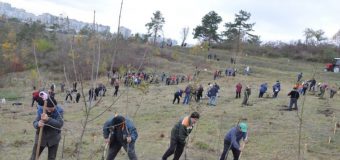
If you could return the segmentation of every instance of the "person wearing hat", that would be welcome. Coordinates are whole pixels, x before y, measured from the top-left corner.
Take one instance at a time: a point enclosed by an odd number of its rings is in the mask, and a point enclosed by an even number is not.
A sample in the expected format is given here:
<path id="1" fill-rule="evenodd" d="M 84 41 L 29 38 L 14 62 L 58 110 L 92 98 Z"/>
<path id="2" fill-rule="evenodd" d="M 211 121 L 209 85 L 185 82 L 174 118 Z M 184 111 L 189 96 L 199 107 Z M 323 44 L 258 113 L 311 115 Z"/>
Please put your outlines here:
<path id="1" fill-rule="evenodd" d="M 229 130 L 224 139 L 224 148 L 220 158 L 220 160 L 224 160 L 228 157 L 228 153 L 230 149 L 232 150 L 234 158 L 234 160 L 238 160 L 241 152 L 243 150 L 244 146 L 245 145 L 240 145 L 241 138 L 246 144 L 247 140 L 247 131 L 248 127 L 246 123 L 244 122 L 242 122 L 237 125 Z"/>
<path id="2" fill-rule="evenodd" d="M 174 156 L 173 160 L 178 160 L 180 157 L 182 153 L 186 143 L 186 139 L 191 132 L 193 128 L 195 123 L 199 120 L 200 116 L 198 112 L 192 112 L 190 116 L 187 116 L 181 119 L 175 125 L 172 129 L 171 134 L 170 145 L 169 147 L 162 157 L 162 160 L 165 160 L 173 154 L 174 154 Z"/>
<path id="3" fill-rule="evenodd" d="M 48 97 L 46 93 L 45 92 L 46 97 L 40 96 L 40 97 L 44 100 L 45 100 L 47 104 L 45 108 L 46 113 L 43 113 L 43 105 L 38 104 L 37 114 L 36 118 L 33 123 L 33 125 L 36 130 L 35 138 L 35 142 L 33 147 L 33 151 L 31 156 L 31 160 L 35 160 L 38 141 L 40 127 L 43 127 L 41 142 L 40 147 L 39 154 L 39 156 L 46 146 L 48 149 L 48 160 L 55 160 L 56 158 L 59 142 L 61 138 L 61 129 L 63 125 L 63 114 L 64 112 L 62 108 L 58 105 L 57 106 L 57 101 L 52 97 Z M 40 94 L 41 95 L 42 91 Z"/>
<path id="4" fill-rule="evenodd" d="M 120 150 L 122 146 L 127 153 L 130 160 L 137 160 L 137 157 L 135 151 L 135 143 L 138 137 L 137 129 L 135 127 L 132 121 L 129 119 L 119 115 L 116 116 L 112 118 L 111 118 L 104 123 L 103 130 L 103 136 L 105 140 L 105 143 L 108 143 L 109 149 L 108 153 L 107 160 L 111 160 L 115 159 L 116 155 Z"/>
<path id="5" fill-rule="evenodd" d="M 299 91 L 298 93 L 297 88 L 298 87 L 294 86 L 293 90 L 288 93 L 288 96 L 290 96 L 290 102 L 288 110 L 290 111 L 292 110 L 292 106 L 295 105 L 295 108 L 293 109 L 298 110 L 297 101 L 299 97 Z"/>

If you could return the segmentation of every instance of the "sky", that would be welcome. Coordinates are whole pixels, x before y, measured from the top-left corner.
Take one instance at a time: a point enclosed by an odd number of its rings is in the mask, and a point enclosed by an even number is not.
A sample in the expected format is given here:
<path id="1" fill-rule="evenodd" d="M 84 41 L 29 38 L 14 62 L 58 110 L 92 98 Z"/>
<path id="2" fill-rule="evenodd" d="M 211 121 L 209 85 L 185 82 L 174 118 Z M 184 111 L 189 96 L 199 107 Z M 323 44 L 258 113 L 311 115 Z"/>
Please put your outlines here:
<path id="1" fill-rule="evenodd" d="M 180 43 L 182 38 L 181 30 L 185 27 L 190 27 L 187 43 L 196 44 L 197 40 L 193 39 L 193 29 L 201 24 L 202 17 L 211 11 L 215 11 L 218 15 L 222 17 L 222 23 L 220 23 L 218 33 L 226 30 L 224 26 L 225 23 L 234 21 L 235 14 L 242 10 L 252 13 L 249 22 L 255 23 L 253 34 L 259 35 L 262 41 L 281 41 L 288 42 L 300 39 L 304 39 L 303 32 L 307 27 L 316 30 L 322 29 L 325 33 L 326 37 L 331 38 L 340 28 L 340 1 L 336 0 L 124 0 L 121 19 L 121 25 L 132 30 L 132 33 L 147 33 L 146 23 L 150 22 L 154 12 L 159 10 L 165 19 L 165 23 L 163 29 L 165 37 L 175 39 Z M 111 26 L 111 32 L 117 32 L 118 18 L 121 0 L 0 0 L 2 2 L 10 3 L 12 7 L 21 8 L 37 15 L 44 13 L 50 13 L 54 15 L 58 15 L 62 14 L 70 18 L 92 23 L 93 21 L 93 11 L 96 10 L 96 21 L 100 24 Z"/>

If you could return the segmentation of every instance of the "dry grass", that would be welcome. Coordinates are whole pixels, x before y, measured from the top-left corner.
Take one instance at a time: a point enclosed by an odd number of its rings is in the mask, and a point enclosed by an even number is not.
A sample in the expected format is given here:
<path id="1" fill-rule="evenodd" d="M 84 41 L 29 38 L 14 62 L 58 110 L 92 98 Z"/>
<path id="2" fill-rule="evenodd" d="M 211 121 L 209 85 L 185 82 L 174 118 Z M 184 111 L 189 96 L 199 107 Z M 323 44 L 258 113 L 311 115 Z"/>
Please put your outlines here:
<path id="1" fill-rule="evenodd" d="M 243 65 L 251 65 L 253 72 L 249 77 L 241 75 L 234 77 L 224 77 L 215 81 L 221 86 L 217 107 L 206 107 L 206 100 L 199 104 L 192 102 L 190 106 L 172 105 L 173 93 L 179 88 L 185 88 L 187 83 L 169 86 L 162 85 L 151 85 L 147 94 L 132 88 L 128 90 L 122 86 L 120 93 L 124 93 L 110 111 L 89 124 L 83 143 L 82 159 L 101 159 L 103 142 L 101 126 L 115 112 L 132 117 L 139 133 L 139 138 L 136 144 L 136 149 L 139 159 L 146 160 L 158 160 L 169 146 L 169 138 L 171 129 L 178 119 L 194 110 L 201 112 L 202 116 L 196 128 L 190 136 L 190 140 L 186 151 L 187 159 L 194 160 L 213 160 L 220 156 L 223 146 L 223 139 L 226 132 L 237 122 L 240 117 L 246 117 L 249 124 L 249 141 L 241 159 L 258 160 L 293 160 L 297 159 L 298 131 L 298 120 L 296 112 L 279 111 L 284 105 L 288 105 L 289 100 L 286 95 L 290 90 L 296 78 L 297 72 L 303 72 L 305 79 L 311 78 L 313 71 L 313 66 L 317 66 L 319 70 L 316 76 L 317 81 L 326 81 L 331 84 L 339 83 L 340 74 L 322 73 L 322 64 L 313 64 L 296 61 L 287 61 L 287 59 L 270 59 L 263 57 L 254 57 L 248 56 L 241 59 L 242 65 L 238 65 L 240 72 Z M 340 141 L 339 132 L 332 138 L 332 142 L 328 145 L 328 137 L 332 136 L 333 114 L 338 122 L 340 118 L 340 96 L 336 95 L 334 99 L 329 99 L 328 91 L 324 99 L 319 99 L 313 95 L 308 94 L 306 99 L 302 135 L 302 149 L 307 143 L 307 150 L 304 154 L 304 158 L 309 160 L 326 159 L 340 159 Z M 31 88 L 23 83 L 18 83 L 14 88 L 20 91 L 24 96 L 21 100 L 25 105 L 14 107 L 8 103 L 0 108 L 0 157 L 8 159 L 27 159 L 31 153 L 35 131 L 31 125 L 35 117 L 35 108 L 30 108 Z M 201 72 L 200 81 L 205 87 L 208 82 L 213 82 L 212 72 L 217 69 L 224 69 L 232 66 L 229 62 L 229 53 L 219 50 L 212 51 L 221 57 L 221 61 L 207 61 L 202 56 L 192 55 L 177 49 L 179 59 L 176 63 L 157 57 L 153 58 L 155 66 L 157 72 L 193 74 L 196 61 L 207 67 L 207 72 Z M 65 124 L 63 128 L 68 130 L 61 132 L 65 138 L 64 159 L 73 159 L 75 145 L 79 137 L 81 127 L 80 123 L 83 115 L 82 104 L 64 103 L 64 94 L 57 93 L 56 97 L 65 110 Z M 281 80 L 282 89 L 277 99 L 265 98 L 257 99 L 259 85 L 264 82 L 268 82 L 269 86 L 268 90 L 271 94 L 271 87 L 276 80 Z M 250 98 L 251 106 L 241 107 L 241 99 L 234 99 L 234 89 L 237 82 L 241 82 L 244 86 L 249 84 L 252 88 L 252 94 Z M 93 110 L 91 117 L 95 116 L 111 104 L 113 100 L 112 95 L 113 89 L 109 88 L 108 95 L 103 100 L 98 107 Z M 126 159 L 125 151 L 120 153 L 118 159 Z M 59 146 L 58 159 L 61 159 L 62 141 Z M 327 110 L 333 111 L 331 115 L 326 117 L 323 113 Z M 106 83 L 104 76 L 100 81 Z M 46 159 L 46 152 L 42 157 Z M 149 68 L 152 72 L 155 68 Z M 181 158 L 184 159 L 184 152 Z"/>

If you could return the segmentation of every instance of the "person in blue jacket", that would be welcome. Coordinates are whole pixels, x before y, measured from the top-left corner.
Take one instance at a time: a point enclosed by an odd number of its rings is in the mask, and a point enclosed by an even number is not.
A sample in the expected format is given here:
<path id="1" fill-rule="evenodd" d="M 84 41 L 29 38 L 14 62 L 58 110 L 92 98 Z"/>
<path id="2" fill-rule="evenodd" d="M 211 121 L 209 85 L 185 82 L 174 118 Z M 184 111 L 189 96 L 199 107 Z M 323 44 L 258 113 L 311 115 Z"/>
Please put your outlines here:
<path id="1" fill-rule="evenodd" d="M 116 116 L 112 118 L 111 118 L 104 123 L 103 130 L 103 136 L 105 140 L 105 143 L 108 143 L 109 147 L 108 155 L 106 160 L 114 160 L 118 152 L 119 152 L 122 146 L 124 149 L 127 153 L 130 160 L 137 160 L 137 157 L 135 151 L 135 143 L 138 137 L 137 129 L 135 127 L 132 121 L 129 119 L 119 115 Z"/>
<path id="2" fill-rule="evenodd" d="M 38 154 L 40 155 L 44 149 L 44 148 L 48 147 L 48 160 L 55 160 L 56 158 L 58 148 L 61 137 L 61 129 L 64 123 L 63 118 L 64 111 L 63 110 L 58 104 L 57 106 L 57 101 L 52 97 L 47 97 L 45 98 L 46 102 L 45 113 L 43 113 L 43 104 L 38 104 L 37 114 L 36 118 L 33 123 L 33 125 L 36 130 L 35 138 L 35 142 L 33 147 L 33 151 L 31 156 L 31 160 L 35 160 L 35 159 L 37 152 L 36 153 L 38 143 L 40 126 L 41 127 L 43 127 L 41 142 Z"/>
<path id="3" fill-rule="evenodd" d="M 272 89 L 273 87 L 273 98 L 277 98 L 278 94 L 279 93 L 281 89 L 280 82 L 279 81 L 275 81 L 277 82 L 273 85 Z"/>
<path id="4" fill-rule="evenodd" d="M 247 131 L 248 127 L 246 123 L 244 122 L 242 122 L 237 125 L 229 130 L 224 139 L 224 147 L 220 160 L 226 160 L 227 156 L 228 158 L 228 153 L 231 148 L 233 154 L 234 160 L 238 160 L 241 152 L 243 150 L 244 146 L 245 145 L 240 145 L 241 138 L 246 144 L 247 140 Z"/>
<path id="5" fill-rule="evenodd" d="M 263 83 L 265 84 L 261 84 L 260 88 L 259 97 L 260 98 L 262 98 L 264 93 L 267 91 L 267 83 Z"/>

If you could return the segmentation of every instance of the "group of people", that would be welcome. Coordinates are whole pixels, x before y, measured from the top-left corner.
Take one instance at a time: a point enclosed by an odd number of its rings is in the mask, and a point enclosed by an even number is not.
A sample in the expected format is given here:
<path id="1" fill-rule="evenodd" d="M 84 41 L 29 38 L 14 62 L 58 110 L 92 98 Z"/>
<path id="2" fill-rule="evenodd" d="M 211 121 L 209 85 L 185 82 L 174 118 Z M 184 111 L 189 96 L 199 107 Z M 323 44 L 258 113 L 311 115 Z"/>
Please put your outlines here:
<path id="1" fill-rule="evenodd" d="M 54 97 L 48 95 L 47 93 L 39 92 L 39 96 L 43 102 L 42 104 L 37 104 L 37 114 L 35 120 L 33 121 L 33 125 L 36 131 L 32 154 L 30 159 L 34 160 L 42 153 L 45 148 L 48 148 L 48 160 L 55 160 L 61 136 L 62 127 L 64 124 L 63 115 L 64 117 L 64 111 L 58 104 Z M 115 115 L 114 117 L 107 120 L 103 126 L 103 138 L 108 147 L 108 153 L 106 159 L 111 160 L 115 159 L 115 158 L 122 147 L 127 153 L 130 160 L 138 160 L 135 148 L 135 144 L 138 138 L 138 132 L 133 122 L 129 118 L 119 115 Z M 169 157 L 174 154 L 174 160 L 178 160 L 180 158 L 185 146 L 187 142 L 187 138 L 200 118 L 200 114 L 197 112 L 192 112 L 191 114 L 179 120 L 174 126 L 171 131 L 170 144 L 169 148 L 165 152 L 162 157 L 162 160 L 165 160 Z M 226 156 L 229 150 L 232 150 L 235 159 L 237 160 L 243 148 L 239 143 L 242 138 L 245 142 L 247 139 L 247 123 L 240 123 L 232 128 L 226 135 L 224 141 L 224 148 L 221 156 L 221 160 Z M 41 138 L 38 137 L 41 133 Z"/>

